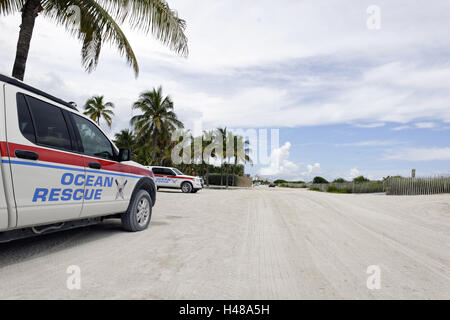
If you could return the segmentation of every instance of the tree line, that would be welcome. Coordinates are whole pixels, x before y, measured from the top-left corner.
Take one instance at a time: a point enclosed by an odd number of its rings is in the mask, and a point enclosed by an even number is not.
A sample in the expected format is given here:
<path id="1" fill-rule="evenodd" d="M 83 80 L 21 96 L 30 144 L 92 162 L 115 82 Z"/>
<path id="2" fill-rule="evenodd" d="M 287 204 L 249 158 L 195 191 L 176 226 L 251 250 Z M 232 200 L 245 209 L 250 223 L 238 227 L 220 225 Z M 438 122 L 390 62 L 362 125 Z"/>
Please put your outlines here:
<path id="1" fill-rule="evenodd" d="M 235 185 L 235 176 L 243 176 L 245 163 L 251 163 L 249 141 L 225 128 L 219 128 L 203 131 L 201 136 L 193 136 L 190 131 L 184 129 L 184 125 L 178 118 L 174 110 L 174 104 L 170 96 L 165 96 L 161 86 L 151 90 L 142 92 L 136 101 L 132 104 L 132 109 L 139 113 L 130 119 L 130 128 L 122 129 L 114 135 L 114 142 L 118 148 L 130 149 L 136 162 L 146 165 L 175 167 L 187 174 L 202 176 L 208 185 L 210 174 L 220 174 L 220 185 Z M 87 100 L 84 106 L 84 113 L 100 126 L 102 120 L 111 129 L 114 113 L 115 104 L 105 101 L 104 96 L 93 96 Z M 180 155 L 185 161 L 180 163 L 174 160 L 174 148 L 183 143 L 181 139 L 185 140 Z M 172 138 L 177 130 L 182 133 L 178 140 Z M 189 156 L 186 162 L 186 152 Z M 210 146 L 220 146 L 215 148 Z M 229 176 L 232 178 L 230 183 Z"/>

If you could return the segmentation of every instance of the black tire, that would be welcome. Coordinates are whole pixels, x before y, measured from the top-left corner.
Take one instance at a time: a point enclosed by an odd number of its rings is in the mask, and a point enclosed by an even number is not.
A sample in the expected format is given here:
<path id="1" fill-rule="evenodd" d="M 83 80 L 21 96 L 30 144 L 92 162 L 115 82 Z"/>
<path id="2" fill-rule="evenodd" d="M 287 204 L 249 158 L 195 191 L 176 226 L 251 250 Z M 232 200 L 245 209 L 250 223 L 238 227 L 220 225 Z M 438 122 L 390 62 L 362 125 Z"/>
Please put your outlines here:
<path id="1" fill-rule="evenodd" d="M 126 213 L 122 214 L 121 220 L 123 228 L 128 231 L 133 232 L 145 230 L 148 226 L 150 222 L 152 213 L 152 201 L 150 196 L 146 190 L 139 190 L 136 194 L 131 203 Z M 146 214 L 146 218 L 144 218 L 144 207 L 146 203 L 148 206 L 148 213 Z M 141 214 L 137 211 L 142 210 Z M 141 222 L 138 221 L 141 220 Z"/>
<path id="2" fill-rule="evenodd" d="M 184 193 L 191 193 L 193 189 L 193 187 L 191 183 L 189 182 L 183 182 L 181 185 L 181 191 Z"/>

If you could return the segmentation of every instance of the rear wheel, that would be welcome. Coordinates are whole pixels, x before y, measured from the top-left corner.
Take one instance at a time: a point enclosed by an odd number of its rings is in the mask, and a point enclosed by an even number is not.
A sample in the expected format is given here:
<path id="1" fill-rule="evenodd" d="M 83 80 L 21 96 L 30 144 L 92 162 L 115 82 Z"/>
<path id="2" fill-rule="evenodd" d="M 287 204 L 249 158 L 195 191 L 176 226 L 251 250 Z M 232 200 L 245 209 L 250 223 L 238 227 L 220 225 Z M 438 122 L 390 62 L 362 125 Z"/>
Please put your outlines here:
<path id="1" fill-rule="evenodd" d="M 145 230 L 148 226 L 150 222 L 151 218 L 152 210 L 152 201 L 150 196 L 146 190 L 138 191 L 133 200 L 126 213 L 123 214 L 121 218 L 123 227 L 125 230 L 133 232 Z"/>
<path id="2" fill-rule="evenodd" d="M 187 182 L 183 182 L 181 186 L 181 189 L 183 193 L 191 193 L 193 189 L 193 187 L 191 183 Z"/>

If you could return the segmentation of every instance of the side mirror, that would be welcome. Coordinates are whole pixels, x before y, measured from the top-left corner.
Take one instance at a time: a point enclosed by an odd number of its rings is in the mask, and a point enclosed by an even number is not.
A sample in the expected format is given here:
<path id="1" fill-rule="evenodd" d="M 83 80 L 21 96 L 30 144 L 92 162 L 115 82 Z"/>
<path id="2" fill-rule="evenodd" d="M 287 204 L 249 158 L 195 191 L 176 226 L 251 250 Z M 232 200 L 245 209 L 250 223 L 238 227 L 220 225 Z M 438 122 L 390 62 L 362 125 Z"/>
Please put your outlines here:
<path id="1" fill-rule="evenodd" d="M 119 162 L 128 161 L 130 161 L 132 158 L 131 150 L 127 149 L 120 149 L 118 159 L 119 157 Z"/>

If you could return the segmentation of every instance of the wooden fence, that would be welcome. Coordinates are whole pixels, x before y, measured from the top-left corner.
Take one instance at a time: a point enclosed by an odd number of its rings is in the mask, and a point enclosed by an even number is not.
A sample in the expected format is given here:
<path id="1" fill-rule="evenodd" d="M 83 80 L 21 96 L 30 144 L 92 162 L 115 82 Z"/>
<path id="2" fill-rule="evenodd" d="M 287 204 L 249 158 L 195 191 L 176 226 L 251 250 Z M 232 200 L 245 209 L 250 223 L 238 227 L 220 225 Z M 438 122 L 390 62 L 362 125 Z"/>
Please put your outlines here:
<path id="1" fill-rule="evenodd" d="M 280 183 L 279 185 L 280 187 L 295 188 L 306 188 L 306 183 Z"/>
<path id="2" fill-rule="evenodd" d="M 318 189 L 324 192 L 353 193 L 379 193 L 384 192 L 389 195 L 424 195 L 431 194 L 450 193 L 450 177 L 411 178 L 392 177 L 384 181 L 350 182 L 339 183 L 317 184 L 310 183 L 302 184 L 291 184 L 293 183 L 280 184 L 280 186 L 296 188 L 300 188 L 305 187 Z"/>
<path id="3" fill-rule="evenodd" d="M 450 193 L 450 177 L 422 178 L 408 178 L 392 177 L 387 180 L 386 185 L 386 193 L 389 195 L 425 195 L 429 194 Z"/>
<path id="4" fill-rule="evenodd" d="M 369 181 L 365 182 L 349 182 L 339 183 L 317 184 L 308 184 L 308 188 L 317 188 L 325 192 L 330 192 L 353 193 L 376 193 L 385 192 L 385 183 L 381 181 Z"/>

